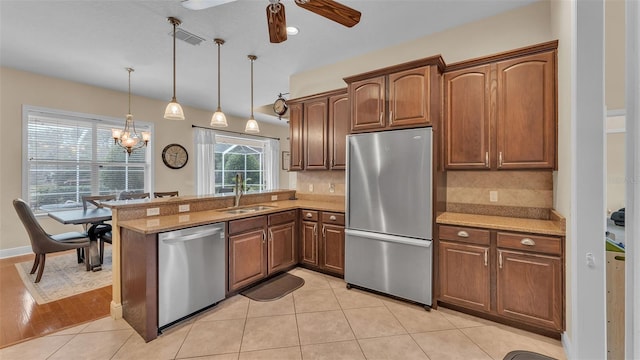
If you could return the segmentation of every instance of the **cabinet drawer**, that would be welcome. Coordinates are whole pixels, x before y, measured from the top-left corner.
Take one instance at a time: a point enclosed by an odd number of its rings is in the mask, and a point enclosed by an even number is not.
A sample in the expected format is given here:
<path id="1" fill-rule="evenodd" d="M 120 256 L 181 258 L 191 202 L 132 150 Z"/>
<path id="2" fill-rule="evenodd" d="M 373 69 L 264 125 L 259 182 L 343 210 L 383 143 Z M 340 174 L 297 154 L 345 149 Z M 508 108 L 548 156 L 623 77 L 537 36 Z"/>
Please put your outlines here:
<path id="1" fill-rule="evenodd" d="M 263 216 L 252 217 L 238 220 L 229 221 L 229 235 L 241 233 L 246 231 L 265 227 L 266 225 L 267 217 L 263 215 Z"/>
<path id="2" fill-rule="evenodd" d="M 342 213 L 322 212 L 322 223 L 327 224 L 345 225 L 345 215 Z"/>
<path id="3" fill-rule="evenodd" d="M 490 241 L 490 231 L 486 230 L 463 227 L 455 226 L 439 225 L 439 240 L 449 240 L 470 243 L 476 244 L 489 245 Z"/>
<path id="4" fill-rule="evenodd" d="M 497 246 L 500 248 L 505 248 L 544 253 L 556 255 L 561 255 L 562 251 L 562 243 L 561 238 L 555 237 L 539 236 L 524 234 L 499 232 L 497 234 Z"/>
<path id="5" fill-rule="evenodd" d="M 268 222 L 269 226 L 295 221 L 296 217 L 296 213 L 295 210 L 289 210 L 291 211 L 287 211 L 268 215 Z"/>
<path id="6" fill-rule="evenodd" d="M 312 210 L 301 210 L 301 219 L 307 221 L 318 221 L 318 211 Z"/>

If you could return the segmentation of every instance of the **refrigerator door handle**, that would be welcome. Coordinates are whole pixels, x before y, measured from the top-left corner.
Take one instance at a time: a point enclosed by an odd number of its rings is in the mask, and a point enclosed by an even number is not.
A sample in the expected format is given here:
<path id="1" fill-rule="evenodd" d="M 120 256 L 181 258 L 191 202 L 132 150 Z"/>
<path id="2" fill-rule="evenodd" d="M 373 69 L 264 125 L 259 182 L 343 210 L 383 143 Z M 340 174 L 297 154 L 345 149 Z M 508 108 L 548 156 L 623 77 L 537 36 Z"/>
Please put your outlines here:
<path id="1" fill-rule="evenodd" d="M 345 229 L 345 234 L 355 236 L 374 239 L 377 240 L 410 245 L 422 247 L 431 247 L 432 241 L 430 240 L 418 239 L 393 235 L 376 233 L 350 229 Z"/>

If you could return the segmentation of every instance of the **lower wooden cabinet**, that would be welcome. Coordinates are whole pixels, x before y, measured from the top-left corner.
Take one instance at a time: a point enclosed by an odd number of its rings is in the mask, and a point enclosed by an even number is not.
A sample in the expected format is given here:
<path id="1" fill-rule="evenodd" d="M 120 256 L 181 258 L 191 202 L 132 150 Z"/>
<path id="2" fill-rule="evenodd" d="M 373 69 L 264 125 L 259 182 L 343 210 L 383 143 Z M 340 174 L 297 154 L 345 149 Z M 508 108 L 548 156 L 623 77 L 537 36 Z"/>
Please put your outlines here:
<path id="1" fill-rule="evenodd" d="M 448 302 L 481 311 L 490 311 L 490 270 L 488 262 L 489 247 L 455 243 L 441 240 L 439 248 L 441 299 Z"/>
<path id="2" fill-rule="evenodd" d="M 344 275 L 344 213 L 338 213 L 310 210 L 301 210 L 302 225 L 300 242 L 301 246 L 300 263 L 314 269 L 329 272 L 338 275 Z"/>
<path id="3" fill-rule="evenodd" d="M 292 210 L 283 212 L 230 221 L 229 226 L 229 255 L 228 292 L 233 292 L 246 287 L 264 278 L 293 266 L 297 263 L 296 240 L 296 210 Z"/>
<path id="4" fill-rule="evenodd" d="M 534 329 L 559 334 L 564 330 L 564 273 L 563 238 L 551 236 L 501 231 L 445 225 L 438 225 L 439 238 L 438 293 L 437 297 L 439 302 L 471 310 L 478 314 L 487 314 L 492 319 L 505 321 L 513 325 L 522 324 Z"/>

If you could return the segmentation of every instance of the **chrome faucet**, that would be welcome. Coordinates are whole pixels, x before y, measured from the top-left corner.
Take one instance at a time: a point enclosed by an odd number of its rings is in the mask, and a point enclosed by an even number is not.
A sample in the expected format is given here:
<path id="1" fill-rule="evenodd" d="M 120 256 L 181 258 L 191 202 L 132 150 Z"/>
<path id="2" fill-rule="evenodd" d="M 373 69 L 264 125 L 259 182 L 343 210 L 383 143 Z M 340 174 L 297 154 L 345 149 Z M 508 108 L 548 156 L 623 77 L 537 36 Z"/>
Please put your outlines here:
<path id="1" fill-rule="evenodd" d="M 235 188 L 234 186 L 235 192 L 235 207 L 239 206 L 240 199 L 243 193 L 242 177 L 240 173 L 237 173 L 235 177 Z"/>

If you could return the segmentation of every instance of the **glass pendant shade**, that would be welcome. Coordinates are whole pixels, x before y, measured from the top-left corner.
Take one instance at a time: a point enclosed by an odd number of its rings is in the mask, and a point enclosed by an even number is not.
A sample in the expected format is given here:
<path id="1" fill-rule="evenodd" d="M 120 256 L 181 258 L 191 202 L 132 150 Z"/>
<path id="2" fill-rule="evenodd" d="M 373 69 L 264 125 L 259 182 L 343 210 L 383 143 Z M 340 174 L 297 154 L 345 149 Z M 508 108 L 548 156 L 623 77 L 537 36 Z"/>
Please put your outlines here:
<path id="1" fill-rule="evenodd" d="M 213 115 L 211 119 L 210 125 L 212 126 L 219 127 L 227 127 L 228 125 L 225 114 L 221 111 L 220 106 Z"/>
<path id="2" fill-rule="evenodd" d="M 185 118 L 183 110 L 181 106 L 176 100 L 174 97 L 172 100 L 167 106 L 165 110 L 164 118 L 170 120 L 185 120 Z"/>
<path id="3" fill-rule="evenodd" d="M 259 133 L 260 131 L 259 126 L 256 120 L 252 117 L 246 122 L 245 132 L 250 133 Z"/>

